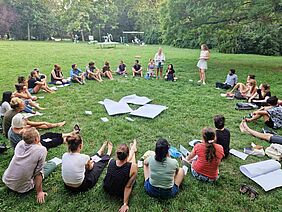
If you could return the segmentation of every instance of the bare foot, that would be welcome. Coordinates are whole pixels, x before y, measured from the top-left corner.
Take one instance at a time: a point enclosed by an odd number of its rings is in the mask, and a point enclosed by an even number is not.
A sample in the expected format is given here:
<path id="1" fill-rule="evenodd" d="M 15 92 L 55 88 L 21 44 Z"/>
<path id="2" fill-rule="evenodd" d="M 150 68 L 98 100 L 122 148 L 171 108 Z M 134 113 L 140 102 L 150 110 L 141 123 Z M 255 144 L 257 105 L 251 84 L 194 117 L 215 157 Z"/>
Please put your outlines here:
<path id="1" fill-rule="evenodd" d="M 46 110 L 46 108 L 43 108 L 38 106 L 37 109 L 40 110 Z"/>
<path id="2" fill-rule="evenodd" d="M 107 142 L 108 146 L 107 155 L 109 155 L 110 156 L 112 152 L 113 146 L 113 144 L 109 141 Z"/>
<path id="3" fill-rule="evenodd" d="M 133 141 L 133 143 L 130 143 L 130 150 L 132 150 L 136 153 L 137 152 L 137 148 L 136 145 L 137 147 L 137 142 L 135 138 Z"/>
<path id="4" fill-rule="evenodd" d="M 62 122 L 60 122 L 56 124 L 57 127 L 61 127 L 65 125 L 66 122 L 64 121 Z"/>

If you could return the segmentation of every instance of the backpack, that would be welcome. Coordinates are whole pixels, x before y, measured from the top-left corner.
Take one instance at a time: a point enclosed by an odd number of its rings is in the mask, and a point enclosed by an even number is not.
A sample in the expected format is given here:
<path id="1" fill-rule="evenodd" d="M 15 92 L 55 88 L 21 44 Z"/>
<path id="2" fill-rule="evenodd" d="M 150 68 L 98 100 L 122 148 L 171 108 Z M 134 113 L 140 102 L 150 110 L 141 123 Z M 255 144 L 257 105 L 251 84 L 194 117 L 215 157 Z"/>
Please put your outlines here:
<path id="1" fill-rule="evenodd" d="M 249 110 L 256 109 L 259 107 L 255 104 L 251 103 L 239 102 L 240 103 L 236 103 L 236 105 L 235 109 L 238 110 Z"/>
<path id="2" fill-rule="evenodd" d="M 271 144 L 270 146 L 265 149 L 266 156 L 267 154 L 268 156 L 269 157 L 275 160 L 280 161 L 282 158 L 282 145 L 278 144 Z"/>

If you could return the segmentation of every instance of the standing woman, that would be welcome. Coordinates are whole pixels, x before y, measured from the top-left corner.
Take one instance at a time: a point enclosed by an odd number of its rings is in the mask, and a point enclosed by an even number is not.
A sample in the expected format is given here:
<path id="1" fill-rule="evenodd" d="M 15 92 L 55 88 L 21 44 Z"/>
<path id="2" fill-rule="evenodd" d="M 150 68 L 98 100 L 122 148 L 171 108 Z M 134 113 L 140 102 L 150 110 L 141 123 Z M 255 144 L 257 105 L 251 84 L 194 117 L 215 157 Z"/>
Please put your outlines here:
<path id="1" fill-rule="evenodd" d="M 156 79 L 158 79 L 159 77 L 159 71 L 160 73 L 160 79 L 161 77 L 162 79 L 162 74 L 165 60 L 165 56 L 161 47 L 160 47 L 158 51 L 155 55 L 154 59 L 156 68 Z"/>
<path id="2" fill-rule="evenodd" d="M 198 82 L 200 83 L 201 81 L 204 85 L 206 84 L 205 80 L 206 81 L 205 71 L 207 70 L 207 60 L 209 60 L 210 56 L 210 51 L 207 45 L 206 44 L 202 44 L 201 47 L 201 51 L 198 63 L 197 62 L 197 66 L 199 69 L 200 80 Z"/>

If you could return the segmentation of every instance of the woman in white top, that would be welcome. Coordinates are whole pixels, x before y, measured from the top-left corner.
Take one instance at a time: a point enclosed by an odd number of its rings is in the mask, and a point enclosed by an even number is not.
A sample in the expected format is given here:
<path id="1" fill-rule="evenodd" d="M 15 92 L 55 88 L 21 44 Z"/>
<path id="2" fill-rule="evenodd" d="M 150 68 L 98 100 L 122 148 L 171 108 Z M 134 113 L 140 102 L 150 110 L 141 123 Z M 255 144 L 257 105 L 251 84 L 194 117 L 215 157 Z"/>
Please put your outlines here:
<path id="1" fill-rule="evenodd" d="M 0 113 L 1 119 L 7 111 L 11 109 L 10 103 L 12 95 L 12 92 L 10 91 L 5 91 L 7 92 L 3 92 L 2 103 L 1 101 L 0 109 Z"/>
<path id="2" fill-rule="evenodd" d="M 206 84 L 205 80 L 206 80 L 205 72 L 207 69 L 207 60 L 209 60 L 210 56 L 210 51 L 207 45 L 206 44 L 202 44 L 201 47 L 201 51 L 198 63 L 197 64 L 198 69 L 199 67 L 200 80 L 197 82 L 203 82 L 201 83 Z"/>
<path id="3" fill-rule="evenodd" d="M 104 142 L 102 146 L 96 154 L 95 157 L 101 160 L 95 162 L 87 155 L 80 153 L 83 148 L 83 142 L 81 136 L 77 134 L 67 138 L 66 140 L 68 144 L 68 148 L 69 152 L 63 154 L 62 161 L 62 177 L 66 188 L 71 191 L 78 192 L 83 192 L 88 190 L 94 187 L 97 182 L 99 177 L 109 161 L 112 150 L 112 142 Z M 107 153 L 108 154 L 104 155 L 104 151 L 107 145 Z"/>
<path id="4" fill-rule="evenodd" d="M 161 77 L 162 79 L 162 74 L 165 60 L 165 56 L 161 47 L 160 47 L 158 51 L 155 55 L 154 59 L 156 68 L 156 79 L 158 79 L 159 77 L 159 71 L 160 73 L 160 79 Z"/>

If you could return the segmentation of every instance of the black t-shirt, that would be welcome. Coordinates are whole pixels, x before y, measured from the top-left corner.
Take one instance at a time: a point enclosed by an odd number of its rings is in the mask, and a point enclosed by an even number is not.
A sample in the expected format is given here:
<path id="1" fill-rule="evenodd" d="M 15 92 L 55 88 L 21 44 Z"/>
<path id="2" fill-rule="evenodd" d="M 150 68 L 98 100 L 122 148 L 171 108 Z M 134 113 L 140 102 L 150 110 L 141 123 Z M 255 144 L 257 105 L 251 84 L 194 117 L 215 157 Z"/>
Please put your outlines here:
<path id="1" fill-rule="evenodd" d="M 271 96 L 271 92 L 269 91 L 265 93 L 265 96 L 262 96 L 262 94 L 261 89 L 257 89 L 257 94 L 259 95 L 258 99 L 260 100 L 264 100 L 266 96 L 270 96 L 269 97 Z"/>
<path id="2" fill-rule="evenodd" d="M 169 69 L 168 72 L 168 74 L 174 74 L 176 72 L 172 69 Z"/>
<path id="3" fill-rule="evenodd" d="M 32 88 L 33 89 L 36 85 L 37 80 L 38 81 L 40 81 L 34 78 L 30 78 L 28 81 L 28 88 Z"/>
<path id="4" fill-rule="evenodd" d="M 139 64 L 135 64 L 133 67 L 135 71 L 139 71 L 141 69 L 141 65 Z"/>
<path id="5" fill-rule="evenodd" d="M 218 130 L 217 128 L 216 133 L 217 141 L 216 143 L 221 145 L 223 147 L 225 156 L 223 157 L 226 158 L 229 154 L 230 147 L 229 149 L 230 143 L 230 131 L 228 129 L 224 128 L 224 130 Z"/>
<path id="6" fill-rule="evenodd" d="M 126 65 L 124 64 L 120 64 L 119 67 L 119 69 L 122 73 L 125 69 Z"/>
<path id="7" fill-rule="evenodd" d="M 110 66 L 107 66 L 105 65 L 102 70 L 103 72 L 103 73 L 110 70 Z"/>

